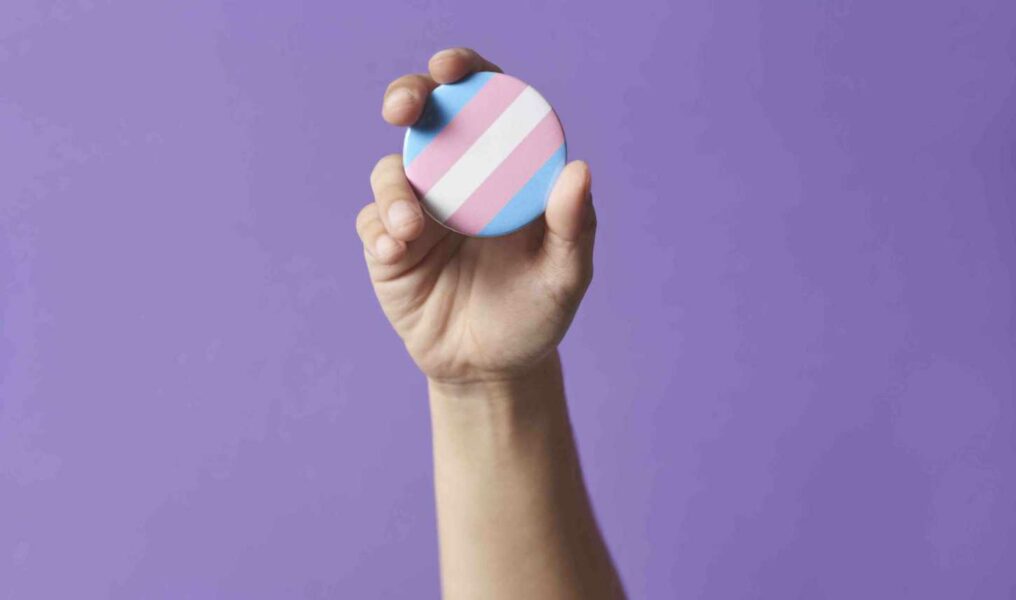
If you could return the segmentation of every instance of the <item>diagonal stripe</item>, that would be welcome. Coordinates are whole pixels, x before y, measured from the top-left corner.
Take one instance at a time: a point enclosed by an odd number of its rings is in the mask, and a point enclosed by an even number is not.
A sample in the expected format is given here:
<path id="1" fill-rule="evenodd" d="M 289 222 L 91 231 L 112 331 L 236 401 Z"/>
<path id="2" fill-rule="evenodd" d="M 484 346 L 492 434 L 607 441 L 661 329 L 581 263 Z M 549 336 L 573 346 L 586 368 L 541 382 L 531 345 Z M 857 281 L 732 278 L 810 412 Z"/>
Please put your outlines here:
<path id="1" fill-rule="evenodd" d="M 426 193 L 455 163 L 466 151 L 516 99 L 528 87 L 520 81 L 509 77 L 493 77 L 478 92 L 415 158 L 406 170 L 407 175 L 417 190 Z"/>
<path id="2" fill-rule="evenodd" d="M 553 184 L 564 167 L 566 160 L 566 145 L 562 143 L 519 192 L 506 204 L 502 210 L 475 235 L 486 237 L 504 235 L 517 229 L 544 211 Z"/>
<path id="3" fill-rule="evenodd" d="M 480 232 L 523 187 L 564 142 L 563 135 L 554 112 L 548 112 L 540 122 L 496 169 L 450 217 L 445 224 L 458 231 L 472 235 Z"/>
<path id="4" fill-rule="evenodd" d="M 430 189 L 424 189 L 428 211 L 438 220 L 443 222 L 461 206 L 465 201 L 494 171 L 541 121 L 551 110 L 549 105 L 532 87 L 527 87 L 497 119 L 464 153 Z"/>
<path id="5" fill-rule="evenodd" d="M 479 72 L 460 82 L 440 86 L 432 92 L 422 116 L 407 132 L 404 143 L 403 152 L 405 165 L 410 164 L 423 149 L 433 141 L 436 137 L 486 84 L 494 74 L 490 72 Z"/>

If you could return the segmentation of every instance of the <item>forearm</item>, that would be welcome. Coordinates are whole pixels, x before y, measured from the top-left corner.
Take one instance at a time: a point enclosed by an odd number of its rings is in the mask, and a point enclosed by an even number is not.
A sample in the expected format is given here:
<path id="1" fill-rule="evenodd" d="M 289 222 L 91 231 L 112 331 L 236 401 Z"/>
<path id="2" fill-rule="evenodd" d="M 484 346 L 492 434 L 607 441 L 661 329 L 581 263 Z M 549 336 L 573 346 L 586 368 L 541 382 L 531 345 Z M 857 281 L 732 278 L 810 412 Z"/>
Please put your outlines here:
<path id="1" fill-rule="evenodd" d="M 622 598 L 621 586 L 595 522 L 584 485 L 566 408 L 560 365 L 556 353 L 528 376 L 506 381 L 477 384 L 430 383 L 430 391 L 442 581 L 446 598 Z"/>

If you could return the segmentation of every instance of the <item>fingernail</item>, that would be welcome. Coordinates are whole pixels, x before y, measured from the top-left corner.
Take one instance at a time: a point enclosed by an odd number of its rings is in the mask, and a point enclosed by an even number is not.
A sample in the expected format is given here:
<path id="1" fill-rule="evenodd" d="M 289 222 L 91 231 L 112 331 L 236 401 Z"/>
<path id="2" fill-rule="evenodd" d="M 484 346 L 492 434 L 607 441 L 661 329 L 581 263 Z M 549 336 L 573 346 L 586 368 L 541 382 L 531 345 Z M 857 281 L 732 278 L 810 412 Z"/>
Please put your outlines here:
<path id="1" fill-rule="evenodd" d="M 385 234 L 381 234 L 375 242 L 375 250 L 379 259 L 386 260 L 395 255 L 399 248 L 398 243 L 392 238 Z"/>
<path id="2" fill-rule="evenodd" d="M 416 94 L 410 90 L 403 88 L 399 88 L 390 92 L 384 101 L 384 106 L 386 110 L 397 110 L 401 108 L 409 106 L 416 101 Z"/>
<path id="3" fill-rule="evenodd" d="M 413 208 L 408 201 L 402 200 L 397 200 L 388 208 L 388 219 L 390 226 L 395 229 L 402 230 L 413 224 L 416 220 L 420 218 L 418 211 Z"/>

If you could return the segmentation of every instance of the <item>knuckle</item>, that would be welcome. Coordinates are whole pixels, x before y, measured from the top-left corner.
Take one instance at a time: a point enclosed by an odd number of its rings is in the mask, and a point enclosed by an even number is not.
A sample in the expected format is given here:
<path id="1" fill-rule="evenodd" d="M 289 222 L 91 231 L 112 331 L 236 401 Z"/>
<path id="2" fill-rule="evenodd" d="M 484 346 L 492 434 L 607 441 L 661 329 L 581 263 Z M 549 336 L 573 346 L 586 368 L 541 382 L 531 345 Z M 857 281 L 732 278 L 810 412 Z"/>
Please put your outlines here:
<path id="1" fill-rule="evenodd" d="M 404 196 L 400 186 L 389 183 L 379 186 L 376 192 L 375 197 L 376 202 L 384 206 L 401 197 Z"/>
<path id="2" fill-rule="evenodd" d="M 394 168 L 401 168 L 402 162 L 402 158 L 401 154 L 396 153 L 392 153 L 382 157 L 379 162 L 389 169 Z"/>
<path id="3" fill-rule="evenodd" d="M 401 166 L 401 155 L 397 154 L 389 154 L 378 160 L 371 172 L 370 177 L 371 185 L 377 189 L 385 179 L 387 175 L 395 165 Z"/>
<path id="4" fill-rule="evenodd" d="M 397 88 L 408 88 L 414 95 L 418 95 L 421 90 L 425 90 L 427 86 L 426 82 L 426 78 L 422 75 L 414 73 L 401 76 L 391 82 L 386 88 L 385 97 L 392 91 Z"/>
<path id="5" fill-rule="evenodd" d="M 397 87 L 404 86 L 412 82 L 413 75 L 404 75 L 395 79 L 389 83 L 386 89 L 386 94 L 392 90 Z"/>
<path id="6" fill-rule="evenodd" d="M 368 225 L 377 215 L 376 205 L 372 203 L 362 208 L 357 215 L 356 220 L 356 228 L 358 232 L 363 233 Z"/>
<path id="7" fill-rule="evenodd" d="M 398 78 L 390 82 L 385 89 L 384 96 L 387 97 L 392 91 L 394 89 L 400 85 L 402 78 Z"/>

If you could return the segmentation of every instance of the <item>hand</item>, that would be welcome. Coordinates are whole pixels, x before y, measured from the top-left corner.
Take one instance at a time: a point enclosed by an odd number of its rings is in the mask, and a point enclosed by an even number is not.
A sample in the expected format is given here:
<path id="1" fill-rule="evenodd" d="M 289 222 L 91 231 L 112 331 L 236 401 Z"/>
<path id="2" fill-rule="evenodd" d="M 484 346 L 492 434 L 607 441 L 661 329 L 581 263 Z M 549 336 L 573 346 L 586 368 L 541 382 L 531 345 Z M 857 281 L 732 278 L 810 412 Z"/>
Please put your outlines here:
<path id="1" fill-rule="evenodd" d="M 555 356 L 555 350 L 571 322 L 591 278 L 595 220 L 590 191 L 590 171 L 582 161 L 570 162 L 558 177 L 544 216 L 514 233 L 499 238 L 470 238 L 450 231 L 424 213 L 404 173 L 400 154 L 383 157 L 376 165 L 370 178 L 375 200 L 361 210 L 356 220 L 373 286 L 384 311 L 420 369 L 434 382 L 451 383 L 494 382 L 522 377 Z M 385 93 L 382 113 L 385 120 L 396 126 L 411 126 L 420 116 L 429 93 L 439 84 L 455 82 L 475 71 L 501 71 L 472 50 L 450 49 L 437 53 L 429 61 L 429 75 L 406 75 L 392 82 Z"/>

